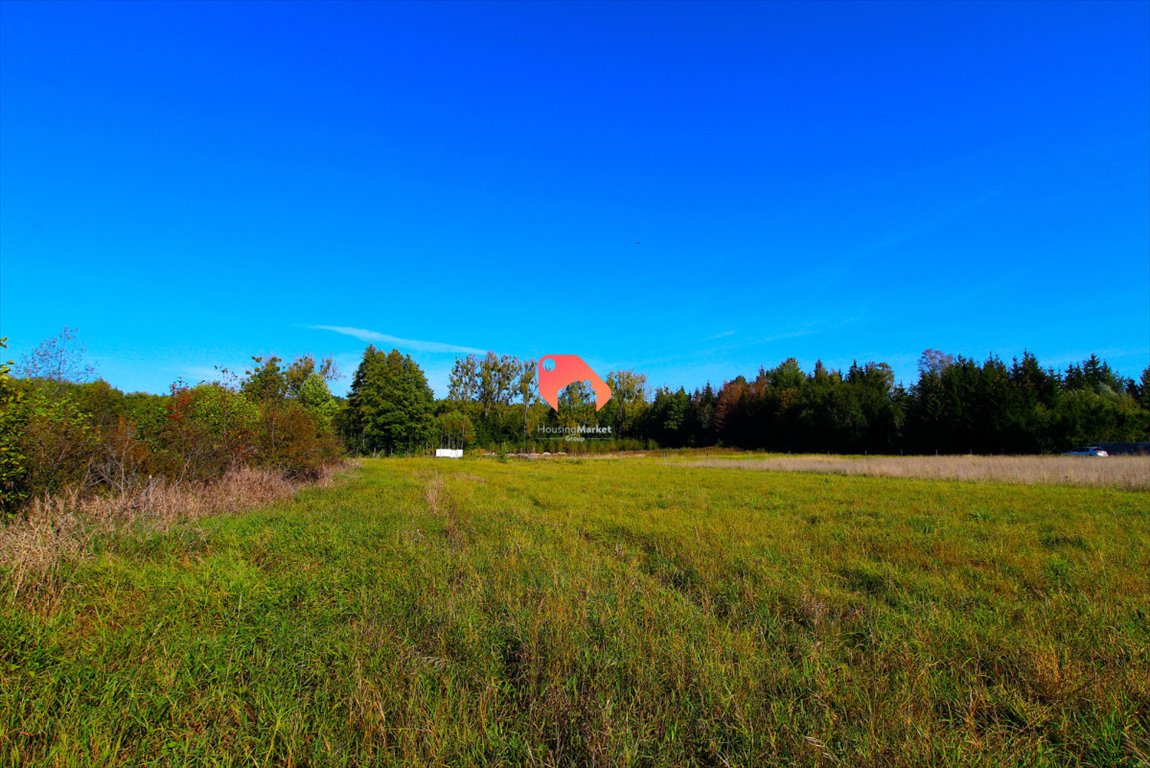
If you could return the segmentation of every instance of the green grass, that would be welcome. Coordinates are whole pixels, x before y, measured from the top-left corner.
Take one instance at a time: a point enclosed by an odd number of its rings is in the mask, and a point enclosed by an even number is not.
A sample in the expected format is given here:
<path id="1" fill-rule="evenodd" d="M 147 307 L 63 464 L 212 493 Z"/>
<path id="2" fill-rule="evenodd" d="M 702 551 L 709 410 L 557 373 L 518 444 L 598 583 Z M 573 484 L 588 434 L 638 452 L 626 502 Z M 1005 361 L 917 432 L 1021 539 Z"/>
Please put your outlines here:
<path id="1" fill-rule="evenodd" d="M 100 538 L 94 555 L 67 566 L 62 593 L 33 599 L 0 597 L 0 763 L 31 765 L 986 765 L 1147 765 L 1150 748 L 1150 492 L 775 473 L 685 466 L 651 459 L 537 462 L 398 460 L 366 462 L 349 480 L 257 511 L 154 532 Z"/>

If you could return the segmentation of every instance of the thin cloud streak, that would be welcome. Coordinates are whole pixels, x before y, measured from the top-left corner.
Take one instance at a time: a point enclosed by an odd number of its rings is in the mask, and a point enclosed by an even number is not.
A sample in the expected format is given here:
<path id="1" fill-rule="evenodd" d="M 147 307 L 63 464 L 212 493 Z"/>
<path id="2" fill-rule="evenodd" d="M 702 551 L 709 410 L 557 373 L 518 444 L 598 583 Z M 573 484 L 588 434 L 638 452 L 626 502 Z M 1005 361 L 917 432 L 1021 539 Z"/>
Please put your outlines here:
<path id="1" fill-rule="evenodd" d="M 991 188 L 974 197 L 950 206 L 942 213 L 927 217 L 917 225 L 892 232 L 869 243 L 837 256 L 829 256 L 813 253 L 807 254 L 818 266 L 794 275 L 774 285 L 774 290 L 782 292 L 797 292 L 812 286 L 825 286 L 831 283 L 839 283 L 849 278 L 852 268 L 859 263 L 892 248 L 910 243 L 926 235 L 935 233 L 947 226 L 960 221 L 969 214 L 1002 197 L 1006 192 L 1000 188 Z"/>
<path id="2" fill-rule="evenodd" d="M 853 317 L 840 322 L 830 323 L 823 321 L 814 322 L 798 328 L 769 335 L 704 347 L 700 349 L 689 349 L 661 356 L 612 363 L 608 367 L 612 369 L 634 369 L 646 366 L 655 366 L 684 361 L 712 358 L 738 350 L 768 345 L 776 342 L 815 335 L 854 322 Z M 730 337 L 726 334 L 718 334 L 718 340 Z M 710 337 L 702 341 L 711 341 Z"/>
<path id="3" fill-rule="evenodd" d="M 434 353 L 443 353 L 486 354 L 486 350 L 454 344 L 432 341 L 406 339 L 366 329 L 352 327 L 321 325 L 307 326 L 312 329 L 329 331 L 352 337 L 367 342 L 382 342 L 406 349 Z"/>

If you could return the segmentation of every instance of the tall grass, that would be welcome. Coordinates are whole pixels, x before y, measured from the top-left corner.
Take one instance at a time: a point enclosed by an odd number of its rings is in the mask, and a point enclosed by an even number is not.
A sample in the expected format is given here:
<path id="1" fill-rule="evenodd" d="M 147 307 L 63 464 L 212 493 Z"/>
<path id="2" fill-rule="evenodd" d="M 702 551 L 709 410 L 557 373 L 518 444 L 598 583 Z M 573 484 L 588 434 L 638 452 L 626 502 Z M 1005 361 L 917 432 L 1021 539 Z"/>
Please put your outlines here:
<path id="1" fill-rule="evenodd" d="M 212 482 L 181 482 L 162 477 L 151 478 L 144 484 L 121 493 L 93 495 L 73 489 L 32 499 L 20 518 L 0 526 L 0 565 L 4 568 L 6 585 L 16 597 L 32 592 L 50 595 L 59 585 L 59 567 L 89 552 L 96 537 L 121 534 L 129 529 L 141 527 L 162 530 L 176 523 L 194 521 L 215 514 L 240 511 L 288 497 L 306 484 L 285 479 L 281 473 L 249 467 L 238 467 Z M 320 472 L 315 484 L 326 485 L 341 465 L 330 465 Z"/>
<path id="2" fill-rule="evenodd" d="M 752 454 L 734 458 L 707 458 L 692 462 L 695 466 L 872 476 L 1038 484 L 1065 484 L 1120 487 L 1131 489 L 1150 489 L 1150 456 L 1118 456 L 1106 458 L 1058 456 L 991 456 L 961 455 L 957 456 L 853 457 L 809 455 L 761 457 Z"/>
<path id="3" fill-rule="evenodd" d="M 14 763 L 65 765 L 480 765 L 1139 766 L 1150 751 L 1150 492 L 1120 489 L 747 472 L 651 459 L 541 462 L 368 460 L 351 482 L 311 489 L 252 512 L 101 539 L 99 551 L 70 567 L 51 607 L 0 596 L 0 756 Z"/>

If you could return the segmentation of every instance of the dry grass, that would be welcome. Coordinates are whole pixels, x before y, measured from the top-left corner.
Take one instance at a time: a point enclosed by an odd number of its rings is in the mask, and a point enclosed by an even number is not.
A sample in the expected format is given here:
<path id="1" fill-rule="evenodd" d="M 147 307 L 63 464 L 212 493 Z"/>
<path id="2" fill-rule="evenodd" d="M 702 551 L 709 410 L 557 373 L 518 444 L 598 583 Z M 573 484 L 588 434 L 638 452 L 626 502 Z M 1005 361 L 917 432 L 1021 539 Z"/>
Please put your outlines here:
<path id="1" fill-rule="evenodd" d="M 837 456 L 806 455 L 790 457 L 727 459 L 711 459 L 689 462 L 691 466 L 736 468 L 754 470 L 807 472 L 831 474 L 975 481 L 992 481 L 1028 484 L 1063 484 L 1140 489 L 1150 488 L 1150 456 L 1124 456 L 1104 458 L 1060 456 L 931 456 L 852 458 Z"/>
<path id="2" fill-rule="evenodd" d="M 144 486 L 124 494 L 85 496 L 74 490 L 32 500 L 24 517 L 0 526 L 0 581 L 16 596 L 39 592 L 51 595 L 59 585 L 59 568 L 61 564 L 87 553 L 95 536 L 142 525 L 160 531 L 178 522 L 195 520 L 220 513 L 241 511 L 291 496 L 305 484 L 292 482 L 272 471 L 245 467 L 231 471 L 214 483 L 183 483 L 162 478 L 151 478 Z M 329 484 L 338 467 L 331 467 L 316 481 L 305 485 Z"/>

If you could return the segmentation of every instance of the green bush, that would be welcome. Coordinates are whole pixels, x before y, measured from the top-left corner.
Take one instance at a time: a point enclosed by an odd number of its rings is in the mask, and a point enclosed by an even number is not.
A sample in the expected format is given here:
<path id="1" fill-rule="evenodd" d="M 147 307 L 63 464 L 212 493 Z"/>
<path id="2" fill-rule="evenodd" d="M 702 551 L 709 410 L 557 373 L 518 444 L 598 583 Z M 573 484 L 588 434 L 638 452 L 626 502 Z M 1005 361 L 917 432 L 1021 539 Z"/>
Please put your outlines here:
<path id="1" fill-rule="evenodd" d="M 135 426 L 137 438 L 146 443 L 153 452 L 162 449 L 162 437 L 168 421 L 168 396 L 144 393 L 132 393 L 124 396 L 124 418 Z"/>
<path id="2" fill-rule="evenodd" d="M 192 390 L 193 397 L 190 407 L 190 418 L 199 425 L 203 432 L 211 441 L 213 450 L 223 455 L 228 466 L 241 464 L 250 460 L 256 454 L 255 435 L 261 419 L 260 406 L 237 392 L 214 383 L 199 385 Z"/>
<path id="3" fill-rule="evenodd" d="M 26 457 L 22 449 L 20 438 L 28 417 L 27 408 L 23 400 L 23 394 L 9 374 L 11 361 L 0 364 L 0 519 L 10 516 L 26 495 Z M 0 349 L 6 348 L 5 339 L 0 339 Z"/>
<path id="4" fill-rule="evenodd" d="M 94 427 L 88 414 L 82 411 L 70 392 L 50 386 L 41 381 L 21 382 L 26 388 L 23 399 L 27 406 L 27 417 L 19 437 L 20 448 L 26 458 L 26 489 L 31 496 L 51 493 L 66 487 L 88 486 L 91 482 L 90 469 L 100 443 L 100 434 Z"/>

